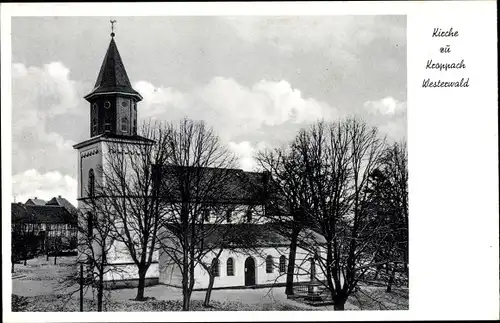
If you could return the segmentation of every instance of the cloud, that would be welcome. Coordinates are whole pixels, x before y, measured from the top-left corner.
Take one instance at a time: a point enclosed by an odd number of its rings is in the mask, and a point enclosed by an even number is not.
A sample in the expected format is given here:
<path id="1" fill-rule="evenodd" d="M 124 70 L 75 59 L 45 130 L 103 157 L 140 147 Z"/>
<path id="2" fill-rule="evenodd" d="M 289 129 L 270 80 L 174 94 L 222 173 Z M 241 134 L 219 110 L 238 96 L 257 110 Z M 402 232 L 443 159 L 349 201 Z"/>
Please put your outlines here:
<path id="1" fill-rule="evenodd" d="M 362 53 L 363 49 L 379 39 L 390 39 L 399 44 L 406 44 L 406 18 L 402 16 L 398 17 L 384 16 L 331 16 L 326 19 L 322 16 L 280 17 L 225 17 L 221 18 L 236 31 L 240 38 L 253 43 L 262 42 L 269 44 L 285 52 L 310 52 L 320 50 L 329 56 L 333 57 L 344 65 L 355 65 L 359 60 L 358 55 Z"/>
<path id="2" fill-rule="evenodd" d="M 249 141 L 243 141 L 238 143 L 234 142 L 230 142 L 229 147 L 235 154 L 239 160 L 240 168 L 246 171 L 250 171 L 255 170 L 257 165 L 255 159 L 255 153 L 260 150 L 264 149 L 266 146 L 265 142 L 259 142 L 254 148 Z"/>
<path id="3" fill-rule="evenodd" d="M 378 126 L 380 132 L 388 137 L 389 140 L 399 140 L 406 137 L 407 133 L 407 102 L 399 101 L 391 97 L 386 97 L 381 99 L 364 102 L 363 109 L 365 113 L 365 118 L 374 125 Z"/>
<path id="4" fill-rule="evenodd" d="M 387 97 L 382 99 L 373 101 L 368 101 L 364 103 L 364 107 L 371 113 L 377 113 L 388 116 L 392 116 L 400 113 L 406 111 L 406 103 L 396 100 L 392 97 Z"/>
<path id="5" fill-rule="evenodd" d="M 281 125 L 289 122 L 298 124 L 312 122 L 319 118 L 334 119 L 337 115 L 337 111 L 326 103 L 310 98 L 304 97 L 299 89 L 293 88 L 291 84 L 285 80 L 277 81 L 262 80 L 249 87 L 244 86 L 232 78 L 216 77 L 207 83 L 196 87 L 185 93 L 172 88 L 157 87 L 144 80 L 133 85 L 145 96 L 139 107 L 139 112 L 143 117 L 147 116 L 165 120 L 173 120 L 183 117 L 206 120 L 221 136 L 229 141 L 232 137 L 251 133 L 258 130 L 262 125 L 273 126 Z"/>
<path id="6" fill-rule="evenodd" d="M 17 63 L 12 64 L 12 94 L 13 100 L 12 113 L 13 173 L 19 173 L 31 168 L 44 172 L 57 170 L 67 174 L 76 174 L 76 155 L 71 145 L 85 138 L 86 130 L 88 117 L 88 108 L 82 98 L 87 85 L 70 79 L 70 71 L 62 62 L 52 62 L 41 67 L 27 67 L 23 64 Z"/>
<path id="7" fill-rule="evenodd" d="M 36 169 L 30 169 L 12 176 L 12 181 L 13 189 L 12 193 L 17 202 L 24 202 L 30 198 L 37 197 L 45 200 L 49 200 L 53 197 L 60 195 L 70 201 L 73 205 L 77 205 L 76 196 L 77 198 L 77 180 L 70 176 L 61 174 L 60 172 L 55 171 L 43 173 L 38 172 Z"/>

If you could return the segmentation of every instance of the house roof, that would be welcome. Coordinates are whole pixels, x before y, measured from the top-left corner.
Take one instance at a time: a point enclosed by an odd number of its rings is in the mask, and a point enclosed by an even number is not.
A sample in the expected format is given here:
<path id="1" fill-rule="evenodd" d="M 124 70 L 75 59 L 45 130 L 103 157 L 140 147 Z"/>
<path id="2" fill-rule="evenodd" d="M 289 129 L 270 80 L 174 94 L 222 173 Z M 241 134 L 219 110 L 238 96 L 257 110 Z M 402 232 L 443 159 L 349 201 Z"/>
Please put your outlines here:
<path id="1" fill-rule="evenodd" d="M 12 223 L 34 223 L 43 224 L 41 223 L 50 224 L 71 224 L 76 225 L 77 221 L 76 216 L 71 214 L 65 207 L 53 205 L 29 205 L 18 203 L 11 203 L 11 209 Z"/>
<path id="2" fill-rule="evenodd" d="M 60 196 L 56 197 L 54 197 L 45 204 L 45 205 L 50 206 L 61 206 L 65 208 L 71 213 L 76 213 L 77 211 L 76 207 L 71 204 L 68 200 Z"/>
<path id="3" fill-rule="evenodd" d="M 45 205 L 46 203 L 46 201 L 42 199 L 38 199 L 36 196 L 35 198 L 31 198 L 26 201 L 25 204 L 32 205 Z"/>
<path id="4" fill-rule="evenodd" d="M 94 88 L 90 93 L 85 96 L 87 100 L 98 94 L 104 94 L 121 93 L 135 97 L 137 101 L 142 100 L 142 96 L 136 91 L 132 87 L 130 82 L 122 60 L 115 42 L 114 37 L 112 37 L 99 72 Z"/>

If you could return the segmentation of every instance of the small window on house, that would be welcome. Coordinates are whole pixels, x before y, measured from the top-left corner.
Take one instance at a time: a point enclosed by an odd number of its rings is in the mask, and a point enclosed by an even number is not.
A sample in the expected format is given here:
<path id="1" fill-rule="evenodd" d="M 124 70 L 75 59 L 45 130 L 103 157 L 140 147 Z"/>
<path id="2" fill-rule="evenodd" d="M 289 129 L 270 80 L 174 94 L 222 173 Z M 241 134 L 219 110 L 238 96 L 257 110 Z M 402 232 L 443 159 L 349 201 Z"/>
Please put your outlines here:
<path id="1" fill-rule="evenodd" d="M 273 271 L 274 264 L 273 257 L 270 255 L 269 254 L 266 258 L 266 273 L 272 273 Z"/>
<path id="2" fill-rule="evenodd" d="M 227 263 L 227 276 L 234 276 L 234 263 L 233 258 L 228 258 Z"/>
<path id="3" fill-rule="evenodd" d="M 212 270 L 215 277 L 219 277 L 220 275 L 220 263 L 218 259 L 216 257 L 212 262 Z"/>
<path id="4" fill-rule="evenodd" d="M 205 209 L 203 212 L 204 222 L 209 222 L 210 220 L 210 211 L 209 209 Z"/>
<path id="5" fill-rule="evenodd" d="M 95 177 L 94 170 L 92 169 L 89 170 L 88 181 L 88 195 L 89 197 L 93 197 L 95 194 Z"/>
<path id="6" fill-rule="evenodd" d="M 279 272 L 282 273 L 286 272 L 286 257 L 283 255 L 282 255 L 279 260 Z"/>
<path id="7" fill-rule="evenodd" d="M 232 221 L 232 209 L 228 209 L 227 211 L 226 209 L 226 221 L 227 223 L 231 223 Z"/>
<path id="8" fill-rule="evenodd" d="M 246 214 L 246 220 L 248 223 L 252 221 L 252 214 L 253 216 L 252 212 L 253 214 L 252 210 L 248 210 Z"/>
<path id="9" fill-rule="evenodd" d="M 121 131 L 123 132 L 127 132 L 128 130 L 128 118 L 126 117 L 122 117 L 121 120 Z"/>

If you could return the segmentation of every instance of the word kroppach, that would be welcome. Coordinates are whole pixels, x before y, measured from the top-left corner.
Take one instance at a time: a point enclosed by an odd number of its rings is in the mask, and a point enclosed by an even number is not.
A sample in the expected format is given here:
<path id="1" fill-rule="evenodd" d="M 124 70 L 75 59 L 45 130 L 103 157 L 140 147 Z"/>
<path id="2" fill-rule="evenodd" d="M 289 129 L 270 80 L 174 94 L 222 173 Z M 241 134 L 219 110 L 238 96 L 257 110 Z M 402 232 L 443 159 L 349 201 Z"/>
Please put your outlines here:
<path id="1" fill-rule="evenodd" d="M 443 70 L 446 71 L 449 69 L 462 69 L 466 68 L 466 66 L 463 59 L 458 63 L 443 63 L 439 62 L 434 64 L 432 59 L 428 60 L 427 59 L 426 69 L 437 69 L 441 71 Z"/>

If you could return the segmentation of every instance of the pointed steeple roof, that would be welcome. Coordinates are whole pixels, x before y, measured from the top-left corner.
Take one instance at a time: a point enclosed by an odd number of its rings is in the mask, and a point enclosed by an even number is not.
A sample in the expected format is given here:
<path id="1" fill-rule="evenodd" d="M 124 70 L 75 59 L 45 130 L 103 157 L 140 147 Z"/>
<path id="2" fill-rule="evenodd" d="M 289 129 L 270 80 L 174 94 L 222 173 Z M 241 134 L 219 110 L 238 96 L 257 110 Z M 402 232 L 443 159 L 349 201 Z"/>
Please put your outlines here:
<path id="1" fill-rule="evenodd" d="M 99 94 L 105 94 L 120 93 L 136 97 L 138 101 L 142 100 L 142 96 L 136 91 L 132 87 L 128 77 L 123 63 L 114 40 L 114 34 L 112 34 L 112 38 L 103 61 L 94 89 L 88 94 L 84 98 L 88 100 L 92 97 Z"/>

